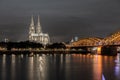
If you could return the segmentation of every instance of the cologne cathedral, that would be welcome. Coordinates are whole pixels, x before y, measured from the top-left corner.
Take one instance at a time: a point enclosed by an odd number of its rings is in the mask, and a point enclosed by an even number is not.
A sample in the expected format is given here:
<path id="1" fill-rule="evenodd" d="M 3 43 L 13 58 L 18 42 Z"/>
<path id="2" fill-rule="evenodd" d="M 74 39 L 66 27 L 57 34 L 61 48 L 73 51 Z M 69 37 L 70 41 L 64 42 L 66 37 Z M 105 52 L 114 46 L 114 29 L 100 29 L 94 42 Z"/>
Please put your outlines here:
<path id="1" fill-rule="evenodd" d="M 38 17 L 37 25 L 35 27 L 33 17 L 32 15 L 31 20 L 31 21 L 29 29 L 29 41 L 32 42 L 40 43 L 44 45 L 48 44 L 49 42 L 50 44 L 50 39 L 48 34 L 47 33 L 43 33 L 42 30 L 42 26 L 41 28 L 39 16 Z"/>

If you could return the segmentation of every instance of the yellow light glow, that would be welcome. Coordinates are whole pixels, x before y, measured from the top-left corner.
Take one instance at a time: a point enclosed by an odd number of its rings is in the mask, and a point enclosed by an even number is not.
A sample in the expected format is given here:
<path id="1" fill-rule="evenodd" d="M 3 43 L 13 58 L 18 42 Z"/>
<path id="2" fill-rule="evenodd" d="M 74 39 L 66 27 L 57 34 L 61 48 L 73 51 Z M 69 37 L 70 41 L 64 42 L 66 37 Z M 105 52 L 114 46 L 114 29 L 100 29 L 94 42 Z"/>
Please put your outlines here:
<path id="1" fill-rule="evenodd" d="M 97 54 L 101 54 L 101 47 L 100 45 L 97 49 Z"/>

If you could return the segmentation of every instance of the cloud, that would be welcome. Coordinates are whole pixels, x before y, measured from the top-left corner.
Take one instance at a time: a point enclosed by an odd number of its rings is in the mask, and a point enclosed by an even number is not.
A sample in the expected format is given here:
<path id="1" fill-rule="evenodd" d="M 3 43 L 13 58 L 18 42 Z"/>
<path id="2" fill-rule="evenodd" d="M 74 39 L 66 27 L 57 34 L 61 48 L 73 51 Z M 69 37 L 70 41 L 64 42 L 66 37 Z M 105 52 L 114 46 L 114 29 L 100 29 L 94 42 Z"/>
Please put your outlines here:
<path id="1" fill-rule="evenodd" d="M 4 32 L 5 31 L 7 36 L 8 37 L 12 40 L 26 40 L 27 38 L 30 21 L 30 18 L 32 14 L 35 16 L 35 21 L 36 21 L 38 13 L 40 15 L 41 19 L 41 23 L 43 31 L 50 34 L 51 38 L 54 38 L 54 41 L 67 41 L 73 37 L 73 36 L 84 37 L 95 36 L 104 37 L 107 35 L 108 35 L 114 31 L 118 30 L 120 25 L 120 8 L 119 1 L 117 0 L 72 0 L 58 0 L 60 1 L 52 0 L 1 0 L 0 5 L 0 31 Z M 14 30 L 18 30 L 19 29 L 18 33 Z M 4 30 L 7 30 L 7 33 L 6 31 Z"/>

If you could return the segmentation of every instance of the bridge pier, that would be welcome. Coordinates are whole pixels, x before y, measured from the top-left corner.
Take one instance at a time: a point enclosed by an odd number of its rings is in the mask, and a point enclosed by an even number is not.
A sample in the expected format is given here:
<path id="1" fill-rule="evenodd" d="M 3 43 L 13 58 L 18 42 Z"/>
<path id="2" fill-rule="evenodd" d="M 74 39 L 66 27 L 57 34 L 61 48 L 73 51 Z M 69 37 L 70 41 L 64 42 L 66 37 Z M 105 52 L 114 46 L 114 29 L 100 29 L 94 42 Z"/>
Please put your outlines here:
<path id="1" fill-rule="evenodd" d="M 101 52 L 102 46 L 98 46 L 97 49 L 97 54 L 100 55 L 101 55 Z"/>
<path id="2" fill-rule="evenodd" d="M 117 48 L 114 46 L 102 46 L 101 49 L 101 55 L 105 55 L 116 56 L 117 54 Z"/>
<path id="3" fill-rule="evenodd" d="M 96 50 L 96 53 L 99 55 L 105 55 L 116 56 L 117 54 L 117 48 L 114 46 L 109 45 L 105 46 L 98 46 Z"/>

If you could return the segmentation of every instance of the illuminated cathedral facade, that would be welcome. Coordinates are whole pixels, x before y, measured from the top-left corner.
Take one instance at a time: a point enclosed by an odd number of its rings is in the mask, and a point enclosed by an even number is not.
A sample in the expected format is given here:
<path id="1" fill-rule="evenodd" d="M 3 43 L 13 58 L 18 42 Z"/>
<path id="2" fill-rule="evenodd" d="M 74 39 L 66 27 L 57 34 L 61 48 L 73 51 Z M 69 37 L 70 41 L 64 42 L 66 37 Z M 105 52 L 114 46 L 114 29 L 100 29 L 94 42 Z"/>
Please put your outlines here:
<path id="1" fill-rule="evenodd" d="M 42 26 L 41 28 L 39 16 L 38 17 L 37 25 L 35 27 L 33 17 L 32 15 L 31 20 L 31 21 L 29 29 L 29 41 L 32 42 L 40 43 L 44 45 L 45 45 L 49 43 L 50 43 L 50 38 L 48 34 L 47 33 L 43 33 L 42 30 Z"/>

